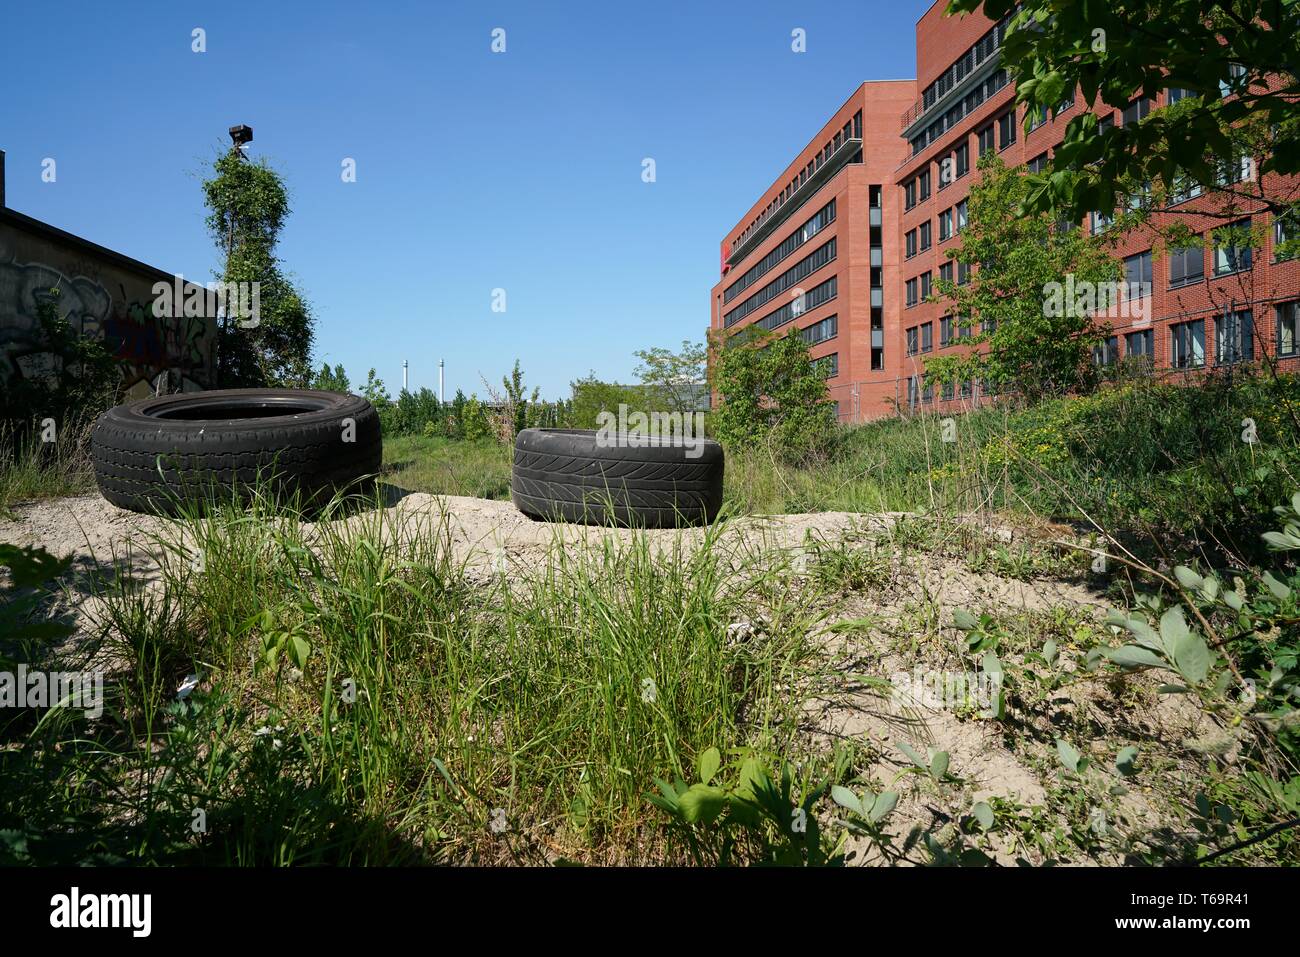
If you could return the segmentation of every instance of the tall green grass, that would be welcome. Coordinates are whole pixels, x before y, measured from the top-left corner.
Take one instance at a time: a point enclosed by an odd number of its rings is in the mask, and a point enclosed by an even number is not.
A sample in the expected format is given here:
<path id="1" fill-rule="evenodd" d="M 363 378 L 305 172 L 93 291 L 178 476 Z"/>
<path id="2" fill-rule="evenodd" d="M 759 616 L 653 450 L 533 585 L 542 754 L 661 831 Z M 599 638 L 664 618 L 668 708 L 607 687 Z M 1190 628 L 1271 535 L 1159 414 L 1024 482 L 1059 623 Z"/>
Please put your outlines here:
<path id="1" fill-rule="evenodd" d="M 152 547 L 162 561 L 152 585 L 120 577 L 104 593 L 94 660 L 113 669 L 109 705 L 98 723 L 61 711 L 36 732 L 13 733 L 0 758 L 0 830 L 10 832 L 8 857 L 43 862 L 258 863 L 537 862 L 561 857 L 594 861 L 676 861 L 683 853 L 642 799 L 656 776 L 688 775 L 698 754 L 710 746 L 751 748 L 763 756 L 787 753 L 799 732 L 798 698 L 788 688 L 806 679 L 815 657 L 810 596 L 775 571 L 780 553 L 740 551 L 722 542 L 725 526 L 711 528 L 697 548 L 678 543 L 659 555 L 644 533 L 552 555 L 525 568 L 454 557 L 445 515 L 402 524 L 376 502 L 336 522 L 306 523 L 290 512 L 256 501 L 248 511 L 210 509 L 166 525 Z M 746 642 L 728 638 L 728 625 L 761 614 L 768 624 Z M 176 690 L 190 673 L 201 676 L 198 688 L 180 699 Z"/>
<path id="2" fill-rule="evenodd" d="M 1117 537 L 1166 545 L 1171 553 L 1198 549 L 1247 559 L 1258 552 L 1259 535 L 1267 529 L 1272 503 L 1287 499 L 1300 477 L 1300 379 L 1256 376 L 1214 376 L 1194 387 L 1137 380 L 1090 396 L 1049 401 L 1026 409 L 1003 404 L 952 417 L 926 413 L 907 420 L 894 419 L 843 430 L 837 451 L 827 460 L 802 467 L 785 466 L 773 455 L 728 456 L 727 495 L 740 510 L 772 513 L 831 510 L 870 511 L 888 510 L 995 511 L 1098 526 Z"/>
<path id="3" fill-rule="evenodd" d="M 66 423 L 56 423 L 55 441 L 43 442 L 41 429 L 18 432 L 11 423 L 0 421 L 0 517 L 4 517 L 17 502 L 44 499 L 83 493 L 94 487 L 88 453 L 90 422 L 81 420 L 73 420 Z"/>

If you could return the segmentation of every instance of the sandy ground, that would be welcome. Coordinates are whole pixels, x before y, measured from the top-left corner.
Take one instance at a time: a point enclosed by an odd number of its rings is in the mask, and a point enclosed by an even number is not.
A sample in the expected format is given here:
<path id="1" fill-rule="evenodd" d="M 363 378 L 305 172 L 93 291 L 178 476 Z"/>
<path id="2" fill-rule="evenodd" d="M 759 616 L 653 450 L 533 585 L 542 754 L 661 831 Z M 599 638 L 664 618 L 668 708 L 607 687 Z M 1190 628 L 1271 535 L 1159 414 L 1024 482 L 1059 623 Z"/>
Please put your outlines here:
<path id="1" fill-rule="evenodd" d="M 1046 798 L 1043 777 L 1019 754 L 1010 749 L 997 722 L 963 720 L 950 712 L 919 707 L 907 709 L 906 720 L 876 693 L 850 690 L 832 700 L 811 699 L 805 705 L 811 737 L 829 743 L 848 738 L 869 742 L 881 754 L 874 776 L 884 784 L 907 792 L 892 829 L 944 819 L 921 780 L 897 772 L 906 765 L 897 743 L 948 750 L 964 779 L 961 802 L 1006 797 L 1026 806 L 1042 804 Z M 537 523 L 518 512 L 510 502 L 395 492 L 386 517 L 386 534 L 408 533 L 447 518 L 456 557 L 481 574 L 504 574 L 537 566 L 561 541 L 566 549 L 589 547 L 609 537 L 627 538 L 628 531 Z M 163 529 L 164 521 L 118 509 L 94 494 L 16 506 L 13 519 L 0 520 L 0 542 L 41 546 L 57 556 L 73 556 L 75 568 L 86 570 L 129 563 L 133 574 L 147 581 L 154 566 L 150 537 Z M 937 602 L 948 616 L 955 607 L 995 609 L 1000 613 L 1068 607 L 1103 611 L 1102 597 L 1077 584 L 1045 580 L 1023 582 L 970 572 L 962 563 L 913 556 L 884 595 L 846 596 L 836 618 L 875 613 L 896 622 L 917 599 Z M 730 523 L 724 535 L 763 547 L 796 548 L 810 535 L 827 542 L 884 529 L 898 518 L 893 514 L 816 513 L 740 519 Z M 850 636 L 826 636 L 848 671 L 884 677 L 908 670 L 918 662 L 902 660 L 876 632 Z M 1172 738 L 1204 732 L 1197 714 L 1175 709 L 1158 719 L 1152 730 Z M 649 531 L 652 547 L 698 544 L 706 532 L 692 529 Z M 83 625 L 94 613 L 94 598 L 72 594 L 70 610 Z M 340 521 L 363 524 L 374 519 L 374 513 L 362 513 Z M 1134 817 L 1149 817 L 1149 809 L 1130 802 Z M 1009 848 L 1002 862 L 1014 862 Z M 1010 531 L 993 530 L 1004 539 Z"/>
<path id="2" fill-rule="evenodd" d="M 389 510 L 392 530 L 414 528 L 436 522 L 446 513 L 457 559 L 473 563 L 497 561 L 502 551 L 511 562 L 526 562 L 547 552 L 557 541 L 571 547 L 595 545 L 610 537 L 625 539 L 632 533 L 625 530 L 552 524 L 530 520 L 509 502 L 463 497 L 409 493 L 396 498 Z M 110 561 L 132 552 L 149 551 L 151 538 L 165 526 L 163 520 L 122 510 L 94 494 L 16 505 L 13 519 L 0 519 L 0 542 L 40 546 L 58 557 L 73 557 L 78 564 Z M 839 512 L 746 518 L 733 523 L 730 533 L 781 547 L 798 546 L 808 532 L 832 539 L 850 527 L 865 529 L 885 527 L 896 517 L 888 514 L 868 516 Z M 649 530 L 650 541 L 665 547 L 681 539 L 688 543 L 700 541 L 705 533 L 701 529 Z M 365 514 L 341 520 L 346 524 L 365 523 L 371 516 Z"/>

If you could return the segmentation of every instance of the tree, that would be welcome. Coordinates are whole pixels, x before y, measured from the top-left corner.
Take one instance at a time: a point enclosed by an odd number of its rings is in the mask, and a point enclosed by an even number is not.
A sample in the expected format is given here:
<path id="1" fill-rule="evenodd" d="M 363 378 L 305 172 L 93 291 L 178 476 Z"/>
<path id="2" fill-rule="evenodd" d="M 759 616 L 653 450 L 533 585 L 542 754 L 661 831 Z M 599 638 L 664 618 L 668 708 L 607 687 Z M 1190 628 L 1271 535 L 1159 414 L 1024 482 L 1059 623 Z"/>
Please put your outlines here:
<path id="1" fill-rule="evenodd" d="M 311 377 L 309 362 L 313 336 L 313 320 L 308 305 L 287 276 L 275 254 L 279 235 L 290 210 L 287 190 L 280 175 L 263 160 L 252 162 L 233 150 L 218 157 L 213 166 L 213 176 L 203 182 L 208 228 L 224 257 L 220 280 L 224 284 L 258 283 L 258 315 L 254 318 L 239 315 L 229 305 L 218 318 L 216 361 L 217 379 L 223 387 L 302 384 Z"/>
<path id="2" fill-rule="evenodd" d="M 1079 88 L 1085 101 L 1123 110 L 1138 94 L 1153 100 L 1169 87 L 1193 94 L 1171 108 L 1154 112 L 1140 123 L 1100 124 L 1098 115 L 1080 110 L 1071 120 L 1047 170 L 1031 176 L 1025 206 L 1036 211 L 1058 208 L 1077 222 L 1093 210 L 1112 210 L 1136 189 L 1147 186 L 1173 194 L 1190 183 L 1209 189 L 1220 189 L 1219 165 L 1235 160 L 1234 130 L 1250 119 L 1273 131 L 1275 141 L 1259 161 L 1254 181 L 1229 186 L 1229 192 L 1259 202 L 1278 215 L 1293 209 L 1295 197 L 1266 194 L 1263 174 L 1283 176 L 1300 172 L 1300 81 L 1300 6 L 1290 0 L 1108 0 L 1104 3 L 1064 3 L 1059 0 L 950 0 L 948 14 L 969 13 L 981 7 L 992 20 L 1011 14 L 1000 56 L 1016 84 L 1017 100 L 1033 113 L 1053 112 Z"/>
<path id="3" fill-rule="evenodd" d="M 789 461 L 797 461 L 825 453 L 833 440 L 835 416 L 823 373 L 812 363 L 807 344 L 798 333 L 765 333 L 755 325 L 729 335 L 724 331 L 710 336 L 710 383 L 721 399 L 721 405 L 711 415 L 712 432 L 724 443 L 736 447 L 770 446 L 778 455 Z"/>
<path id="4" fill-rule="evenodd" d="M 351 390 L 350 381 L 342 364 L 338 364 L 331 370 L 328 363 L 324 363 L 312 380 L 310 388 L 317 390 L 332 391 L 348 394 Z"/>
<path id="5" fill-rule="evenodd" d="M 700 384 L 705 378 L 708 353 L 705 346 L 683 339 L 680 351 L 675 353 L 668 349 L 659 347 L 638 351 L 633 354 L 642 361 L 635 371 L 647 393 L 647 400 L 661 411 L 688 413 L 694 411 L 698 406 Z"/>
<path id="6" fill-rule="evenodd" d="M 960 286 L 948 278 L 936 282 L 936 297 L 951 301 L 953 325 L 972 331 L 955 339 L 958 344 L 987 345 L 987 351 L 973 350 L 964 356 L 936 357 L 926 361 L 926 376 L 939 383 L 984 378 L 990 385 L 1012 388 L 1030 400 L 1089 388 L 1096 373 L 1091 353 L 1104 331 L 1095 314 L 1111 304 L 1122 269 L 1107 247 L 1113 232 L 1100 237 L 1060 223 L 1050 214 L 1016 215 L 1027 188 L 1027 177 L 1021 169 L 1009 169 L 991 152 L 978 162 L 982 176 L 971 191 L 967 226 L 962 232 L 962 246 L 947 255 L 958 264 L 974 268 L 969 282 Z M 981 331 L 974 332 L 975 320 L 981 321 Z"/>
<path id="7" fill-rule="evenodd" d="M 592 370 L 586 377 L 571 382 L 572 398 L 570 411 L 573 427 L 581 429 L 596 429 L 599 424 L 599 416 L 602 411 L 618 414 L 620 405 L 626 406 L 629 411 L 649 411 L 644 408 L 645 396 L 637 389 L 625 385 L 600 381 Z"/>
<path id="8" fill-rule="evenodd" d="M 382 380 L 378 378 L 375 369 L 371 368 L 368 373 L 367 382 L 362 391 L 362 396 L 378 409 L 383 409 L 392 404 L 391 396 Z"/>

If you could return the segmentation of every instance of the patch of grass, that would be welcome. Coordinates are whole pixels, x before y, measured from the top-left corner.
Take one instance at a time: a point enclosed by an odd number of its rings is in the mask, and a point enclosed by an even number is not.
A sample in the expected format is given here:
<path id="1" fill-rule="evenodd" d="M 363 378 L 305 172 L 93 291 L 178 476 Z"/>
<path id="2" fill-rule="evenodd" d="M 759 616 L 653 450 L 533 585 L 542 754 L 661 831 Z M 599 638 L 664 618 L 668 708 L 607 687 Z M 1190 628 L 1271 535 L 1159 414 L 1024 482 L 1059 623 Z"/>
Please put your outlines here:
<path id="1" fill-rule="evenodd" d="M 407 490 L 442 495 L 468 496 L 489 499 L 508 499 L 510 494 L 511 449 L 492 440 L 452 440 L 440 437 L 410 436 L 398 436 L 385 439 L 383 460 L 386 480 Z"/>
<path id="2" fill-rule="evenodd" d="M 0 422 L 0 517 L 6 516 L 17 503 L 85 493 L 95 487 L 88 454 L 89 422 L 74 421 L 63 425 L 55 425 L 55 441 L 43 442 L 40 430 L 20 435 L 10 426 Z"/>
<path id="3" fill-rule="evenodd" d="M 219 509 L 165 525 L 154 545 L 162 555 L 160 577 L 151 585 L 120 579 L 106 591 L 97 648 L 101 661 L 116 662 L 104 718 L 91 722 L 68 710 L 0 753 L 1 859 L 48 863 L 95 860 L 220 864 L 500 862 L 539 863 L 561 857 L 594 862 L 675 862 L 687 851 L 643 800 L 655 776 L 684 776 L 710 746 L 743 747 L 775 761 L 795 751 L 801 698 L 788 692 L 809 673 L 817 614 L 787 576 L 773 576 L 763 557 L 733 552 L 719 542 L 725 527 L 715 527 L 699 549 L 654 553 L 645 534 L 572 553 L 556 551 L 537 567 L 487 575 L 454 558 L 445 517 L 403 526 L 382 508 L 353 512 L 345 521 L 307 525 L 292 514 L 256 501 L 247 512 Z M 732 639 L 727 626 L 760 615 L 765 625 L 743 641 Z M 181 700 L 176 692 L 188 674 L 199 675 L 198 688 Z"/>

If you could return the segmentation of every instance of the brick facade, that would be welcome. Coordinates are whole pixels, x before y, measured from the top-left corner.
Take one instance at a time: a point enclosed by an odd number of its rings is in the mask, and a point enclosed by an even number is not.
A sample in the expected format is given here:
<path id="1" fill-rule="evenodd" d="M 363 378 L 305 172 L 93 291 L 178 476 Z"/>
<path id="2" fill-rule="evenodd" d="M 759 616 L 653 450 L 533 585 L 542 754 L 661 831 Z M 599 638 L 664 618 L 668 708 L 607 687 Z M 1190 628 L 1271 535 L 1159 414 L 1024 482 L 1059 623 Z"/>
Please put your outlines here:
<path id="1" fill-rule="evenodd" d="M 893 414 L 901 407 L 960 408 L 981 400 L 979 384 L 948 402 L 937 392 L 927 399 L 919 383 L 927 357 L 943 353 L 940 325 L 951 305 L 920 301 L 923 276 L 937 281 L 948 250 L 960 242 L 955 229 L 958 205 L 970 195 L 982 143 L 989 141 L 1009 167 L 1024 164 L 1051 153 L 1076 111 L 1088 108 L 1077 93 L 1073 105 L 1026 134 L 1023 110 L 1015 111 L 1013 90 L 998 62 L 995 24 L 982 15 L 945 17 L 946 0 L 937 0 L 915 27 L 919 80 L 863 84 L 723 241 L 723 276 L 712 292 L 711 329 L 722 329 L 729 311 L 825 240 L 821 233 L 755 280 L 745 292 L 724 303 L 725 292 L 833 197 L 836 203 L 837 258 L 797 285 L 807 291 L 834 273 L 839 278 L 836 298 L 789 320 L 803 331 L 832 313 L 840 318 L 837 337 L 811 346 L 814 358 L 838 354 L 838 369 L 827 380 L 842 421 L 862 421 Z M 1203 250 L 1199 280 L 1190 256 L 1191 281 L 1172 283 L 1169 257 L 1152 250 L 1149 299 L 1108 317 L 1118 359 L 1149 342 L 1156 371 L 1173 367 L 1174 324 L 1199 321 L 1202 345 L 1192 350 L 1207 369 L 1221 363 L 1216 341 L 1224 313 L 1249 309 L 1253 318 L 1253 357 L 1277 353 L 1276 305 L 1300 298 L 1300 261 L 1275 262 L 1272 220 L 1259 211 L 1252 222 L 1267 226 L 1267 241 L 1253 252 L 1251 266 L 1216 276 L 1214 249 Z M 862 151 L 806 196 L 796 190 L 782 205 L 781 198 L 790 181 L 857 112 L 862 115 Z M 1136 230 L 1120 237 L 1112 252 L 1121 259 L 1154 249 L 1150 230 Z M 1179 220 L 1201 233 L 1223 220 L 1185 214 L 1212 201 L 1205 195 L 1179 205 Z M 798 293 L 784 292 L 728 328 L 741 328 L 764 317 Z M 879 202 L 879 267 L 872 267 L 872 200 Z M 879 283 L 875 316 L 884 350 L 872 363 L 873 283 Z M 951 213 L 955 232 L 941 240 L 940 216 Z M 763 216 L 769 233 L 756 243 L 752 224 Z M 959 174 L 956 153 L 964 145 L 968 154 L 967 169 Z M 907 305 L 908 281 L 916 281 L 918 303 Z M 1122 123 L 1122 113 L 1103 106 L 1098 111 Z M 908 355 L 908 331 L 914 329 L 917 350 Z M 914 402 L 909 400 L 908 379 L 917 383 Z M 929 247 L 922 249 L 921 231 L 929 229 Z M 939 78 L 953 79 L 950 85 L 933 89 Z M 929 349 L 921 349 L 929 326 Z M 1152 107 L 1167 105 L 1166 93 Z M 1149 329 L 1151 337 L 1129 336 Z M 884 184 L 877 200 L 873 187 Z M 919 181 L 928 174 L 928 191 Z"/>

